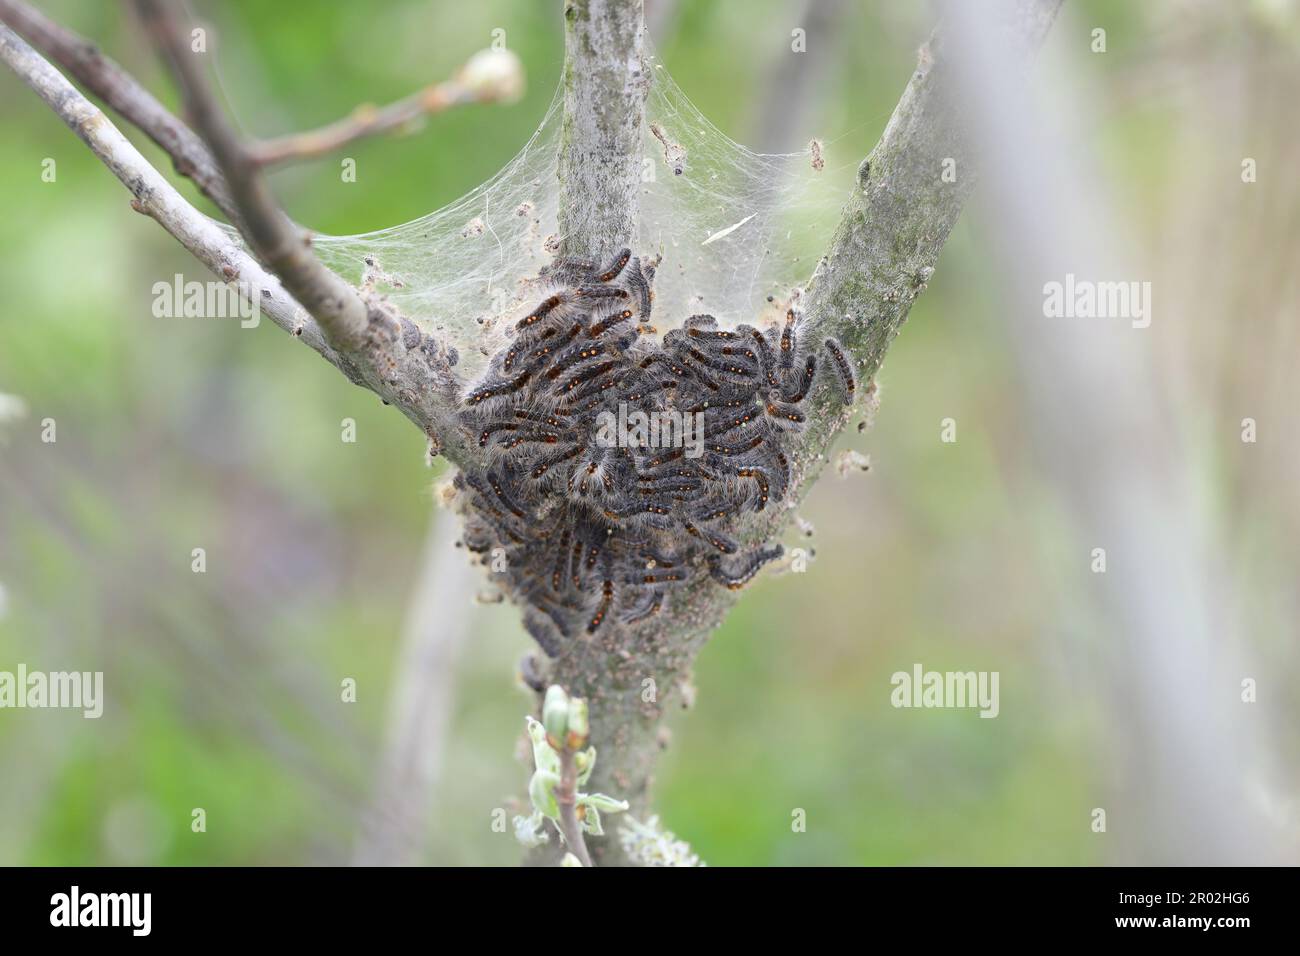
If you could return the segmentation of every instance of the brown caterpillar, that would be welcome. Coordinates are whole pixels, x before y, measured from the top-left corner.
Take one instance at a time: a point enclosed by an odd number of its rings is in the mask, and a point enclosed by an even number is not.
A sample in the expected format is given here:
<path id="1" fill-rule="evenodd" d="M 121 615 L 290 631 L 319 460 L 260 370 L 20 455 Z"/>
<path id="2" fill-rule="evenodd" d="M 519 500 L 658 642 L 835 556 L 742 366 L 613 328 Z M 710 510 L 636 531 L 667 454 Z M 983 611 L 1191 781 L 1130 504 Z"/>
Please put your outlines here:
<path id="1" fill-rule="evenodd" d="M 827 338 L 823 344 L 825 349 L 832 357 L 834 366 L 838 372 L 845 395 L 845 404 L 852 404 L 856 394 L 857 384 L 856 372 L 853 365 L 838 342 L 832 338 Z"/>
<path id="2" fill-rule="evenodd" d="M 512 327 L 514 339 L 493 356 L 481 378 L 465 390 L 461 415 L 468 435 L 490 454 L 491 466 L 464 472 L 456 479 L 467 518 L 465 544 L 479 555 L 505 550 L 501 586 L 526 608 L 526 626 L 548 655 L 560 654 L 579 633 L 596 634 L 613 618 L 629 625 L 645 621 L 659 612 L 673 590 L 704 577 L 732 590 L 742 587 L 783 550 L 778 546 L 743 547 L 736 532 L 747 514 L 783 501 L 792 486 L 790 432 L 803 424 L 820 364 L 834 364 L 850 396 L 857 387 L 843 350 L 828 341 L 829 362 L 809 353 L 801 316 L 791 308 L 780 327 L 720 329 L 714 316 L 697 314 L 659 340 L 648 326 L 654 272 L 624 248 L 604 266 L 585 259 L 559 259 L 539 275 L 548 285 L 537 304 Z M 657 440 L 627 431 L 631 420 L 649 421 L 657 415 L 673 424 Z"/>

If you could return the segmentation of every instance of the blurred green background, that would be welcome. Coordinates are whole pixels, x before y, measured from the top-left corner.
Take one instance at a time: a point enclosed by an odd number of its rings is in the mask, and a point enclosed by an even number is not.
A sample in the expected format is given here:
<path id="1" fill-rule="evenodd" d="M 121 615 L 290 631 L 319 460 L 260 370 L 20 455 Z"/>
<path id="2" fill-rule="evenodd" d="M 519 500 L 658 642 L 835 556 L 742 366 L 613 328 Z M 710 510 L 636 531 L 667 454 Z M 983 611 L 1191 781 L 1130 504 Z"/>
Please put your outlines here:
<path id="1" fill-rule="evenodd" d="M 250 333 L 232 323 L 153 318 L 151 285 L 160 276 L 208 277 L 166 234 L 129 208 L 125 191 L 54 116 L 8 73 L 0 73 L 0 391 L 23 399 L 28 415 L 0 427 L 0 668 L 103 670 L 109 695 L 102 720 L 56 711 L 0 711 L 0 864 L 268 864 L 348 861 L 375 785 L 398 643 L 434 508 L 423 440 L 404 419 L 267 323 Z M 1124 860 L 1122 819 L 1102 838 L 1088 830 L 1089 813 L 1125 782 L 1113 780 L 1101 702 L 1078 683 L 1061 631 L 1059 594 L 1085 571 L 1027 441 L 1027 414 L 1009 365 L 980 206 L 965 215 L 880 375 L 883 399 L 875 428 L 840 440 L 872 457 L 871 473 L 840 480 L 830 468 L 800 514 L 816 527 L 810 573 L 763 580 L 741 602 L 697 662 L 695 707 L 677 717 L 655 786 L 664 823 L 713 864 L 1084 864 Z M 414 135 L 357 144 L 358 183 L 340 183 L 335 157 L 276 173 L 273 183 L 293 217 L 325 233 L 356 233 L 410 220 L 457 197 L 501 168 L 534 130 L 552 97 L 562 64 L 561 4 L 530 0 L 284 4 L 236 0 L 193 7 L 213 31 L 224 92 L 244 129 L 259 136 L 312 127 L 449 74 L 500 27 L 527 68 L 528 94 L 518 105 L 466 109 L 433 118 Z M 1076 60 L 1106 109 L 1093 145 L 1117 184 L 1131 228 L 1158 252 L 1168 211 L 1197 191 L 1170 171 L 1221 142 L 1224 127 L 1259 135 L 1259 154 L 1295 158 L 1284 103 L 1247 96 L 1294 63 L 1295 9 L 1285 4 L 1071 2 L 1048 48 L 1086 53 L 1092 26 L 1108 28 L 1107 56 Z M 735 140 L 789 151 L 823 135 L 836 165 L 855 162 L 875 144 L 934 17 L 929 5 L 844 0 L 809 42 L 812 93 L 803 109 L 773 124 L 763 92 L 785 60 L 803 2 L 646 2 L 661 60 L 704 113 Z M 514 685 L 517 660 L 531 647 L 509 606 L 477 606 L 454 679 L 453 721 L 427 818 L 429 863 L 514 864 L 521 855 L 510 834 L 492 830 L 492 811 L 521 797 L 528 772 L 514 754 L 529 698 Z M 1275 633 L 1272 621 L 1294 621 L 1297 464 L 1292 450 L 1246 476 L 1231 459 L 1208 463 L 1206 484 L 1238 528 L 1236 559 L 1255 569 L 1266 665 L 1295 680 L 1294 631 Z M 1269 337 L 1227 358 L 1196 328 L 1169 347 L 1215 365 L 1211 412 L 1231 431 L 1244 395 L 1280 411 L 1295 404 L 1270 370 Z M 1001 672 L 1001 716 L 891 708 L 889 676 L 912 667 Z M 47 0 L 41 9 L 102 45 L 171 106 L 176 99 L 131 14 L 116 4 Z M 1241 233 L 1231 255 L 1295 245 L 1295 191 Z M 1255 290 L 1260 324 L 1294 317 L 1295 288 Z M 939 442 L 939 421 L 951 415 L 961 428 L 957 444 Z M 163 171 L 171 166 L 140 134 L 125 131 Z M 357 443 L 340 442 L 340 420 L 357 420 Z M 190 832 L 193 807 L 207 810 L 207 833 Z M 57 421 L 57 444 L 39 441 L 43 418 Z M 340 681 L 357 680 L 357 703 L 340 702 Z M 206 548 L 207 573 L 191 573 L 193 547 Z M 807 833 L 791 832 L 792 808 L 807 810 Z M 57 160 L 57 182 L 40 180 L 45 157 Z M 1282 739 L 1292 768 L 1297 747 L 1293 728 Z M 1294 847 L 1296 804 L 1283 801 Z"/>

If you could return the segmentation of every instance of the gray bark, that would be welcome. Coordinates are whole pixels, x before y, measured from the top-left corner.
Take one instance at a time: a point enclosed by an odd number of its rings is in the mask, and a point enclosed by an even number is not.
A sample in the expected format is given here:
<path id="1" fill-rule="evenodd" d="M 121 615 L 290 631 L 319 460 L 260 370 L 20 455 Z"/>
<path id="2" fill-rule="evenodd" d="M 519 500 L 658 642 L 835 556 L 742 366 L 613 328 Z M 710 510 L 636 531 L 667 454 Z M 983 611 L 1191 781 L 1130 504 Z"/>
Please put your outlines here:
<path id="1" fill-rule="evenodd" d="M 566 58 L 563 78 L 564 106 L 559 163 L 560 195 L 559 228 L 565 255 L 604 259 L 631 243 L 637 228 L 645 100 L 651 77 L 644 55 L 644 21 L 642 0 L 569 0 L 565 7 Z"/>

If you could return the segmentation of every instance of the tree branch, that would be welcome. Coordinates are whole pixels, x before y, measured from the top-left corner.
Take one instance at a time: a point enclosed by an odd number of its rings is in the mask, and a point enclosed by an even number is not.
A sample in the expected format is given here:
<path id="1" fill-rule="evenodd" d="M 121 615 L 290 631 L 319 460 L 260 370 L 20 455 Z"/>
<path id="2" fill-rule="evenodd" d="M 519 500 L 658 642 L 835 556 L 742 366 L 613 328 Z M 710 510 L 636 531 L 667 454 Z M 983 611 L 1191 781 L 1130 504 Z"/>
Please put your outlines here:
<path id="1" fill-rule="evenodd" d="M 467 596 L 478 583 L 463 553 L 454 546 L 460 534 L 459 520 L 449 511 L 435 507 L 406 618 L 394 672 L 384 750 L 377 767 L 377 781 L 371 804 L 362 819 L 353 859 L 360 866 L 420 864 L 428 842 L 430 811 L 448 745 L 453 717 L 458 659 L 473 629 L 473 608 Z"/>
<path id="2" fill-rule="evenodd" d="M 21 0 L 0 0 L 0 20 L 53 60 L 132 125 L 136 126 L 171 157 L 177 173 L 191 179 L 233 224 L 240 218 L 217 162 L 200 137 L 162 105 L 146 88 L 89 40 L 60 25 Z M 459 69 L 453 78 L 430 86 L 380 109 L 370 104 L 359 105 L 352 115 L 318 129 L 274 138 L 249 145 L 254 162 L 265 166 L 318 157 L 363 138 L 399 131 L 421 119 L 462 105 L 517 101 L 523 90 L 523 70 L 514 53 L 503 51 L 482 51 Z"/>
<path id="3" fill-rule="evenodd" d="M 71 75 L 125 119 L 144 133 L 170 156 L 178 173 L 192 180 L 203 194 L 215 204 L 232 223 L 238 220 L 236 209 L 216 162 L 200 138 L 186 125 L 173 115 L 137 81 L 118 64 L 103 54 L 92 42 L 61 26 L 20 0 L 0 0 L 0 19 L 34 46 L 58 63 Z"/>
<path id="4" fill-rule="evenodd" d="M 561 771 L 560 781 L 555 788 L 554 795 L 560 816 L 559 826 L 565 841 L 562 850 L 573 853 L 585 868 L 594 865 L 586 845 L 583 830 L 577 815 L 577 771 L 574 752 L 566 747 L 562 747 L 559 752 Z"/>
<path id="5" fill-rule="evenodd" d="M 215 223 L 188 203 L 99 110 L 12 30 L 0 24 L 0 59 L 56 113 L 132 193 L 132 208 L 152 218 L 221 280 L 240 284 L 241 291 L 257 290 L 255 305 L 278 326 L 303 341 L 337 367 L 353 383 L 374 391 L 422 428 L 439 451 L 454 462 L 476 461 L 479 452 L 456 425 L 459 385 L 442 346 L 410 322 L 391 313 L 383 303 L 371 303 L 370 310 L 393 336 L 381 355 L 383 365 L 376 365 L 367 354 L 343 352 L 327 341 L 321 328 L 274 276 Z"/>
<path id="6" fill-rule="evenodd" d="M 340 361 L 315 324 L 284 291 L 277 280 L 266 272 L 215 224 L 192 206 L 153 168 L 99 110 L 70 85 L 65 78 L 11 30 L 0 25 L 0 59 L 53 110 L 132 193 L 132 207 L 156 221 L 215 274 L 227 280 L 242 279 L 262 291 L 261 309 L 281 328 L 300 336 L 307 344 L 338 366 Z"/>
<path id="7" fill-rule="evenodd" d="M 458 426 L 459 386 L 446 349 L 377 294 L 364 295 L 314 257 L 309 240 L 278 206 L 263 172 L 228 120 L 204 74 L 200 57 L 190 51 L 180 27 L 164 0 L 136 0 L 137 6 L 161 53 L 167 58 L 180 85 L 187 111 L 213 154 L 229 188 L 239 217 L 240 231 L 256 255 L 315 320 L 348 371 L 387 402 L 398 405 L 449 458 L 460 463 L 478 460 L 479 454 Z"/>
<path id="8" fill-rule="evenodd" d="M 839 226 L 807 290 L 804 309 L 817 338 L 834 337 L 852 354 L 863 384 L 877 373 L 886 351 L 936 267 L 941 250 L 978 178 L 979 160 L 959 98 L 960 83 L 948 43 L 949 27 L 940 25 L 921 48 L 916 69 L 878 144 L 859 168 L 857 187 L 851 194 Z M 1012 0 L 986 14 L 998 22 L 1006 55 L 1027 64 L 1047 35 L 1063 0 Z M 826 462 L 824 453 L 843 423 L 832 381 L 827 376 L 811 396 L 816 410 L 809 418 L 798 455 L 804 465 L 801 498 Z M 951 169 L 955 182 L 943 175 Z"/>
<path id="9" fill-rule="evenodd" d="M 206 77 L 200 57 L 191 51 L 169 6 L 160 0 L 137 0 L 137 6 L 161 53 L 169 63 L 180 86 L 186 110 L 210 148 L 226 180 L 242 222 L 241 231 L 258 257 L 280 278 L 287 289 L 316 319 L 334 348 L 357 355 L 377 341 L 371 336 L 369 310 L 356 289 L 317 261 L 306 238 L 277 205 L 264 175 L 225 115 Z"/>
<path id="10" fill-rule="evenodd" d="M 921 48 L 918 65 L 879 142 L 864 163 L 833 240 L 803 298 L 809 336 L 835 336 L 851 354 L 862 387 L 876 374 L 886 351 L 935 268 L 939 253 L 975 182 L 977 162 L 959 105 L 959 84 L 945 47 L 946 27 L 941 25 Z M 688 677 L 694 658 L 737 598 L 736 592 L 718 588 L 707 576 L 676 591 L 657 619 L 633 628 L 616 621 L 589 644 L 579 640 L 553 663 L 548 679 L 589 700 L 593 743 L 600 755 L 591 786 L 631 801 L 633 815 L 644 816 L 660 746 L 659 725 L 668 702 Z M 822 376 L 809 398 L 808 424 L 790 459 L 799 502 L 826 461 L 826 450 L 849 417 L 832 376 Z M 1012 0 L 989 14 L 1003 17 L 1016 53 L 1030 53 L 1042 43 L 1062 0 Z M 737 536 L 751 548 L 781 536 L 794 509 L 766 509 L 747 518 Z M 592 842 L 592 855 L 600 866 L 626 862 L 617 841 L 608 839 Z M 957 182 L 943 181 L 944 159 L 956 161 Z"/>
<path id="11" fill-rule="evenodd" d="M 266 166 L 297 160 L 319 157 L 361 139 L 402 130 L 426 116 L 435 115 L 461 105 L 517 101 L 523 91 L 523 71 L 516 55 L 506 50 L 485 50 L 477 54 L 450 79 L 427 87 L 403 99 L 381 108 L 368 104 L 361 105 L 349 116 L 317 129 L 266 140 L 249 147 L 255 163 Z"/>
<path id="12" fill-rule="evenodd" d="M 558 173 L 560 186 L 558 222 L 564 255 L 604 260 L 623 247 L 632 245 L 637 229 L 644 128 L 645 98 L 652 78 L 644 57 L 644 21 L 642 0 L 568 0 L 565 7 L 566 58 L 563 76 L 564 106 Z"/>

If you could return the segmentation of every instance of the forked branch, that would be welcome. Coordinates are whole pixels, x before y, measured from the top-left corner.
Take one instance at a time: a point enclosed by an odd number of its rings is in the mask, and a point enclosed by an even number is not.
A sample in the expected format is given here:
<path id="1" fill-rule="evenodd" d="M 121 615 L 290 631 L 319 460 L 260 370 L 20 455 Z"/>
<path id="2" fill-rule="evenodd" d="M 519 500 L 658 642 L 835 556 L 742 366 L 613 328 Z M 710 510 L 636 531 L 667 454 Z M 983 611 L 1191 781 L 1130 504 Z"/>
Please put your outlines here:
<path id="1" fill-rule="evenodd" d="M 265 270 L 220 228 L 186 201 L 99 110 L 75 89 L 66 79 L 12 30 L 0 24 L 0 59 L 57 114 L 132 194 L 132 208 L 152 218 L 216 275 L 229 281 L 238 278 L 261 291 L 260 308 L 277 326 L 297 336 L 341 369 L 347 368 L 312 321 L 283 289 L 277 279 Z"/>
<path id="2" fill-rule="evenodd" d="M 0 20 L 61 66 L 74 78 L 126 120 L 144 133 L 170 156 L 178 173 L 189 178 L 233 223 L 238 220 L 236 209 L 216 162 L 199 136 L 169 111 L 131 75 L 90 41 L 56 23 L 21 0 L 0 0 Z"/>
<path id="3" fill-rule="evenodd" d="M 978 161 L 966 132 L 946 26 L 941 25 L 921 48 L 918 65 L 876 147 L 862 166 L 835 236 L 804 296 L 806 335 L 838 340 L 863 387 L 876 375 L 888 347 L 933 272 L 942 247 L 975 183 Z M 583 641 L 554 661 L 548 678 L 589 699 L 594 743 L 603 755 L 593 785 L 627 797 L 638 815 L 646 812 L 650 785 L 660 748 L 659 723 L 678 686 L 686 681 L 695 656 L 736 600 L 736 594 L 706 581 L 680 589 L 655 621 L 633 626 L 617 623 L 589 646 Z M 799 502 L 824 464 L 830 444 L 847 420 L 835 376 L 821 376 L 809 399 L 812 407 L 790 463 Z M 604 56 L 577 31 L 585 21 L 570 14 L 565 77 L 601 77 L 601 88 L 587 93 L 597 102 L 615 102 L 632 84 L 635 63 Z M 1044 40 L 1062 0 L 1007 0 L 989 6 L 988 16 L 1000 18 L 1009 56 L 1029 56 Z M 601 169 L 617 160 L 610 145 L 566 117 L 561 173 L 561 221 L 589 207 L 573 199 L 576 169 Z M 738 530 L 740 540 L 751 548 L 780 537 L 795 511 L 770 508 L 751 515 Z M 586 248 L 602 248 L 629 227 L 617 220 L 592 220 L 592 229 L 607 231 L 583 236 Z M 608 840 L 592 845 L 593 857 L 602 864 L 624 862 L 618 845 Z M 955 168 L 955 180 L 944 171 Z"/>
<path id="4" fill-rule="evenodd" d="M 202 57 L 193 52 L 169 6 L 161 0 L 137 0 L 137 7 L 161 53 L 168 62 L 180 86 L 186 111 L 211 151 L 225 179 L 241 221 L 241 232 L 259 258 L 279 277 L 288 291 L 318 322 L 331 346 L 350 354 L 361 353 L 371 341 L 368 308 L 355 288 L 320 263 L 312 253 L 307 239 L 278 206 L 264 174 L 226 116 L 205 73 Z"/>

